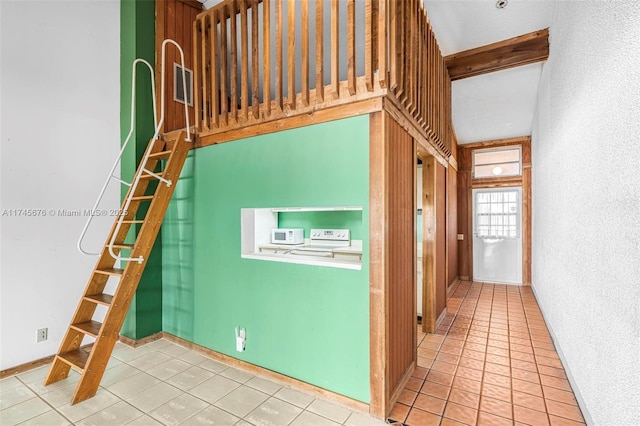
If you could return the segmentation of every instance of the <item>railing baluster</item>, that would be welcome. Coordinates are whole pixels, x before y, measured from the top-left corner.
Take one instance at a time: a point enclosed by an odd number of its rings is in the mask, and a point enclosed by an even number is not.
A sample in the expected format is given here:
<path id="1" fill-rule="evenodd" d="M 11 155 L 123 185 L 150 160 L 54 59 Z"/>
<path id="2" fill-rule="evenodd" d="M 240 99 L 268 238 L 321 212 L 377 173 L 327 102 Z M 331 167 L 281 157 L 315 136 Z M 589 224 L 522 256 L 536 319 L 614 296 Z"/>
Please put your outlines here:
<path id="1" fill-rule="evenodd" d="M 355 0 L 347 0 L 347 83 L 348 91 L 351 96 L 355 95 L 356 91 L 356 71 L 355 67 L 356 63 L 355 38 L 356 21 L 355 20 Z"/>
<path id="2" fill-rule="evenodd" d="M 421 39 L 422 31 L 421 11 L 418 4 L 417 6 L 416 15 L 416 28 L 415 47 L 416 56 L 415 61 L 416 79 L 415 102 L 415 111 L 414 115 L 419 124 L 421 117 L 421 107 L 422 85 L 422 78 L 423 78 L 421 65 L 422 47 Z"/>
<path id="3" fill-rule="evenodd" d="M 288 41 L 288 71 L 287 75 L 288 87 L 288 91 L 287 95 L 291 111 L 296 109 L 296 91 L 295 68 L 296 64 L 295 57 L 295 39 L 296 35 L 295 28 L 295 8 L 297 0 L 288 0 L 288 19 L 287 23 Z"/>
<path id="4" fill-rule="evenodd" d="M 248 60 L 249 56 L 248 51 L 248 33 L 247 0 L 240 0 L 240 17 L 241 25 L 240 23 L 241 58 L 241 85 L 240 89 L 241 97 L 241 117 L 245 122 L 248 118 L 248 104 L 249 106 L 248 97 L 248 85 L 249 87 L 248 78 L 249 73 L 248 66 Z"/>
<path id="5" fill-rule="evenodd" d="M 422 39 L 420 43 L 420 48 L 422 51 L 422 59 L 420 67 L 420 72 L 424 74 L 423 83 L 424 83 L 424 87 L 422 91 L 422 109 L 421 113 L 422 119 L 422 128 L 425 129 L 428 123 L 427 120 L 427 111 L 429 110 L 429 106 L 427 102 L 428 97 L 427 93 L 429 90 L 429 77 L 427 67 L 427 59 L 429 56 L 429 52 L 427 49 L 427 40 L 429 37 L 429 30 L 427 26 L 426 15 L 423 24 L 423 32 Z"/>
<path id="6" fill-rule="evenodd" d="M 230 51 L 231 57 L 230 80 L 230 116 L 233 121 L 238 122 L 238 116 L 237 111 L 238 109 L 238 92 L 237 83 L 238 79 L 237 46 L 237 15 L 236 13 L 237 9 L 236 0 L 229 0 L 230 6 Z"/>
<path id="7" fill-rule="evenodd" d="M 396 95 L 399 84 L 399 70 L 401 66 L 399 55 L 400 50 L 398 45 L 399 41 L 398 40 L 399 34 L 397 30 L 399 24 L 398 7 L 397 1 L 391 0 L 389 3 L 389 35 L 390 41 L 389 46 L 390 50 L 389 52 L 390 60 L 389 69 L 390 67 L 389 78 L 389 87 Z"/>
<path id="8" fill-rule="evenodd" d="M 282 8 L 282 0 L 275 0 L 276 34 L 276 61 L 275 70 L 276 74 L 275 79 L 276 92 L 275 95 L 276 105 L 279 110 L 283 112 L 283 33 Z"/>
<path id="9" fill-rule="evenodd" d="M 271 75 L 270 40 L 271 27 L 270 18 L 270 7 L 271 1 L 264 1 L 263 3 L 263 69 L 262 67 L 263 75 L 263 103 L 266 117 L 271 115 Z"/>
<path id="10" fill-rule="evenodd" d="M 412 114 L 413 110 L 415 83 L 415 72 L 413 64 L 415 53 L 414 45 L 415 45 L 414 39 L 415 37 L 414 16 L 413 12 L 414 0 L 407 0 L 407 32 L 407 50 L 408 54 L 407 59 L 407 97 L 406 106 L 410 114 Z"/>
<path id="11" fill-rule="evenodd" d="M 301 97 L 302 103 L 305 107 L 309 105 L 309 4 L 306 0 L 301 3 L 301 29 L 302 35 L 301 57 L 302 61 L 301 66 Z"/>
<path id="12" fill-rule="evenodd" d="M 331 0 L 331 81 L 332 95 L 334 99 L 339 98 L 340 94 L 339 85 L 340 87 L 339 74 L 339 0 Z"/>
<path id="13" fill-rule="evenodd" d="M 316 83 L 315 87 L 316 93 L 316 103 L 320 103 L 324 102 L 324 31 L 323 33 L 324 25 L 324 7 L 323 9 L 324 1 L 317 0 L 316 3 L 316 14 L 315 18 L 316 26 L 315 30 L 316 44 Z"/>
<path id="14" fill-rule="evenodd" d="M 201 61 L 202 81 L 202 85 L 204 94 L 203 99 L 203 124 L 207 130 L 210 126 L 209 124 L 209 120 L 208 97 L 210 92 L 208 86 L 207 77 L 208 73 L 207 66 L 208 61 L 207 58 L 207 52 L 208 52 L 206 39 L 207 31 L 207 17 L 205 16 L 202 20 L 202 30 L 200 34 L 200 40 L 202 48 L 201 51 Z"/>
<path id="15" fill-rule="evenodd" d="M 220 92 L 221 114 L 221 120 L 223 125 L 227 125 L 229 121 L 228 116 L 228 66 L 227 53 L 228 55 L 227 46 L 227 22 L 228 18 L 226 5 L 221 8 L 221 13 L 220 44 L 221 47 L 220 52 Z"/>
<path id="16" fill-rule="evenodd" d="M 401 1 L 397 7 L 398 15 L 398 22 L 399 26 L 398 30 L 399 34 L 398 63 L 399 71 L 399 77 L 398 82 L 399 88 L 397 94 L 399 102 L 403 102 L 406 98 L 406 56 L 407 50 L 405 29 L 406 13 L 406 1 Z"/>
<path id="17" fill-rule="evenodd" d="M 219 99 L 220 95 L 218 73 L 218 33 L 217 29 L 218 23 L 218 15 L 217 11 L 214 11 L 211 16 L 210 38 L 211 40 L 210 44 L 211 48 L 210 52 L 211 64 L 211 110 L 212 114 L 211 119 L 211 127 L 218 128 L 219 126 L 219 117 L 220 113 L 219 108 Z"/>
<path id="18" fill-rule="evenodd" d="M 201 97 L 207 94 L 201 86 L 201 72 L 194 72 L 194 88 L 193 93 L 194 97 L 195 123 L 196 129 L 200 132 L 203 128 L 203 122 L 205 118 L 201 115 L 202 111 L 201 102 Z M 202 19 L 196 19 L 193 24 L 193 31 L 192 37 L 193 43 L 193 48 L 195 49 L 193 69 L 196 70 L 200 69 L 201 65 L 200 55 L 198 54 L 202 49 L 200 45 L 200 34 L 202 23 Z"/>
<path id="19" fill-rule="evenodd" d="M 259 73 L 260 69 L 259 62 L 259 35 L 259 20 L 258 3 L 254 1 L 251 6 L 252 16 L 252 113 L 255 119 L 259 118 L 260 103 L 259 102 Z"/>
<path id="20" fill-rule="evenodd" d="M 365 7 L 365 80 L 366 90 L 370 92 L 373 90 L 373 51 L 378 47 L 373 44 L 372 36 L 374 32 L 373 29 L 373 0 L 366 0 Z"/>
<path id="21" fill-rule="evenodd" d="M 380 66 L 378 62 L 379 50 L 382 46 L 379 43 L 379 31 L 389 31 L 384 28 L 386 25 L 386 21 L 383 28 L 380 27 L 380 23 L 383 18 L 379 13 L 381 3 L 389 0 L 372 0 L 372 11 L 371 34 L 372 68 L 372 73 L 374 73 Z M 386 61 L 381 65 L 387 66 Z M 383 72 L 381 76 L 386 75 Z M 386 15 L 384 15 L 384 19 L 386 19 Z M 382 39 L 386 40 L 386 37 Z M 384 85 L 380 87 L 385 87 Z M 386 49 L 386 42 L 385 47 Z"/>
<path id="22" fill-rule="evenodd" d="M 435 66 L 435 58 L 436 58 L 434 46 L 434 39 L 432 33 L 430 36 L 430 45 L 429 51 L 431 56 L 429 65 L 428 70 L 430 80 L 429 95 L 430 100 L 429 104 L 430 106 L 429 131 L 433 138 L 435 135 L 435 129 L 434 125 L 435 121 L 435 86 L 436 88 L 435 79 Z"/>

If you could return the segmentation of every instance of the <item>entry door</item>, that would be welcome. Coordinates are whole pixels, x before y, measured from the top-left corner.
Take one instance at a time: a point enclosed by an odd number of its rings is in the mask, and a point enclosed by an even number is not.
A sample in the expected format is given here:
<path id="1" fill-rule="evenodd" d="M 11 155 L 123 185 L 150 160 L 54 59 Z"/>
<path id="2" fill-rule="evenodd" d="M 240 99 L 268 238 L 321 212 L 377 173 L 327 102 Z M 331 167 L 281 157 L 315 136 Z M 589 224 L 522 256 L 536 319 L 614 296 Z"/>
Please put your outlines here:
<path id="1" fill-rule="evenodd" d="M 474 281 L 515 284 L 522 284 L 522 214 L 522 189 L 517 188 L 483 189 L 473 189 L 473 277 Z"/>

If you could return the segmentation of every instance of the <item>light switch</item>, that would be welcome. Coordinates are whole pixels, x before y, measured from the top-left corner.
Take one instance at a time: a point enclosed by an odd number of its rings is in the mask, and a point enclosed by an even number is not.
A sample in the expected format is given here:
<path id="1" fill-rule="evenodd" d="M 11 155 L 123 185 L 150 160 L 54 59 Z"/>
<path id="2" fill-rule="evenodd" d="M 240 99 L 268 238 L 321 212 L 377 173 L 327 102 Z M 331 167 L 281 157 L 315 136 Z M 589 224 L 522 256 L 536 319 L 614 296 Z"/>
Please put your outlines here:
<path id="1" fill-rule="evenodd" d="M 464 239 L 464 234 L 457 234 L 457 240 L 459 241 L 463 241 Z"/>

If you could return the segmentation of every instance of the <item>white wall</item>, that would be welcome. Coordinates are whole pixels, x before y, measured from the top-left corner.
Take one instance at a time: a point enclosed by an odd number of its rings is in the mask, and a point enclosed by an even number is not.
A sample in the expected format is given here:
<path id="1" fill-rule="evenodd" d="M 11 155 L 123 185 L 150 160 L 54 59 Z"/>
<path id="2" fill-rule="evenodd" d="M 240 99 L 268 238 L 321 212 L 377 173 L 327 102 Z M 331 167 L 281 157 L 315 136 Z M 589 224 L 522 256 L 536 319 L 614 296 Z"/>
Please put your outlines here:
<path id="1" fill-rule="evenodd" d="M 4 1 L 0 2 L 1 62 L 1 104 L 0 127 L 1 171 L 1 209 L 0 354 L 0 370 L 8 368 L 55 353 L 96 260 L 78 254 L 75 244 L 84 223 L 85 217 L 61 217 L 57 209 L 77 210 L 92 206 L 119 148 L 119 109 L 120 1 L 67 2 L 59 1 Z M 91 233 L 87 246 L 99 247 L 106 237 L 109 224 L 103 220 Z M 8 216 L 10 209 L 45 209 L 46 217 Z M 111 186 L 103 207 L 117 208 L 119 204 L 119 187 Z M 49 337 L 46 342 L 36 343 L 36 329 L 49 327 Z"/>
<path id="2" fill-rule="evenodd" d="M 628 0 L 612 2 L 557 2 L 550 35 L 550 57 L 543 71 L 538 102 L 538 113 L 533 134 L 533 288 L 568 371 L 586 417 L 591 425 L 640 425 L 640 15 L 640 2 Z"/>

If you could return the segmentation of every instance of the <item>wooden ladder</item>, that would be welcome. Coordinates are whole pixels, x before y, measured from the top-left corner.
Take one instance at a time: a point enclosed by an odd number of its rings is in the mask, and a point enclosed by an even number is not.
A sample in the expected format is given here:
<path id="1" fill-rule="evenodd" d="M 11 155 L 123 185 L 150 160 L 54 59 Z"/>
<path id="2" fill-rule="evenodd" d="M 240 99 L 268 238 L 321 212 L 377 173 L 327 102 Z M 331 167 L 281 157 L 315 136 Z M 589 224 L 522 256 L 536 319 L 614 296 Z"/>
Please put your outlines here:
<path id="1" fill-rule="evenodd" d="M 71 405 L 95 396 L 103 375 L 139 282 L 160 227 L 186 158 L 192 144 L 186 141 L 184 131 L 149 143 L 147 163 L 141 162 L 136 175 L 141 174 L 137 187 L 131 186 L 122 205 L 124 209 L 127 198 L 131 197 L 128 209 L 119 228 L 116 219 L 77 307 L 67 331 L 44 382 L 45 386 L 67 378 L 71 367 L 76 369 L 81 375 L 72 398 Z M 115 268 L 116 260 L 111 256 L 108 245 L 117 231 L 113 249 L 117 256 L 123 250 L 131 250 L 130 258 L 143 258 L 142 262 L 128 261 L 123 269 Z M 161 160 L 167 160 L 163 170 L 154 173 L 172 182 L 171 186 L 160 180 L 153 194 L 149 184 L 157 178 L 143 170 L 153 171 L 162 166 Z M 142 225 L 134 243 L 125 245 L 125 239 L 133 223 Z M 119 281 L 113 294 L 104 294 L 105 288 L 110 277 L 117 277 Z M 98 305 L 104 305 L 107 309 L 102 323 L 93 320 Z M 136 214 L 142 203 L 149 203 L 146 215 L 143 220 L 136 220 Z M 85 335 L 96 339 L 91 346 L 81 347 Z"/>

